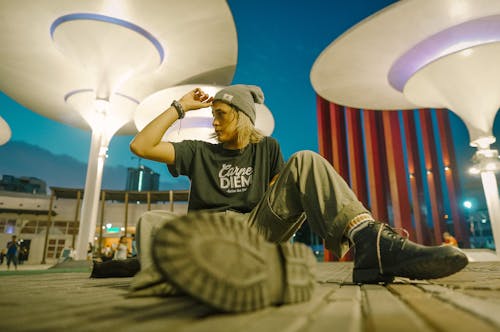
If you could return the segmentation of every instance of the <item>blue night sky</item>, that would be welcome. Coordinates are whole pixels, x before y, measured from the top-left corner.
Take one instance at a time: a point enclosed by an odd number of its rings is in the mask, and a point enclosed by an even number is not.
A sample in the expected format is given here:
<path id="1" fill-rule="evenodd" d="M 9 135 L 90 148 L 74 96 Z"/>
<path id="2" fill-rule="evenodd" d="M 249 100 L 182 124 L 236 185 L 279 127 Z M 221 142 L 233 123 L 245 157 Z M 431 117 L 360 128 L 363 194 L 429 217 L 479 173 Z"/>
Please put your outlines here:
<path id="1" fill-rule="evenodd" d="M 255 84 L 261 86 L 264 92 L 267 105 L 274 114 L 276 125 L 273 136 L 280 141 L 285 159 L 296 151 L 306 149 L 318 151 L 318 144 L 316 109 L 316 96 L 309 79 L 311 68 L 315 60 L 324 48 L 344 32 L 363 19 L 395 1 L 385 0 L 353 0 L 349 1 L 315 0 L 285 2 L 276 0 L 258 1 L 228 0 L 234 18 L 238 36 L 238 63 L 233 83 Z M 85 131 L 52 121 L 23 107 L 2 93 L 0 97 L 0 116 L 4 118 L 12 129 L 12 141 L 20 141 L 41 147 L 57 155 L 68 155 L 86 163 L 90 144 L 90 133 Z M 128 145 L 132 137 L 128 136 L 115 136 L 111 142 L 106 166 L 137 166 L 138 160 L 132 158 Z M 468 135 L 463 124 L 457 117 L 452 122 L 455 145 L 465 147 L 465 153 L 457 152 L 465 161 L 472 156 L 474 150 L 468 147 Z M 164 181 L 171 177 L 165 167 L 159 163 L 142 162 L 161 174 L 161 180 Z M 495 130 L 496 137 L 500 137 L 498 119 L 498 115 Z"/>

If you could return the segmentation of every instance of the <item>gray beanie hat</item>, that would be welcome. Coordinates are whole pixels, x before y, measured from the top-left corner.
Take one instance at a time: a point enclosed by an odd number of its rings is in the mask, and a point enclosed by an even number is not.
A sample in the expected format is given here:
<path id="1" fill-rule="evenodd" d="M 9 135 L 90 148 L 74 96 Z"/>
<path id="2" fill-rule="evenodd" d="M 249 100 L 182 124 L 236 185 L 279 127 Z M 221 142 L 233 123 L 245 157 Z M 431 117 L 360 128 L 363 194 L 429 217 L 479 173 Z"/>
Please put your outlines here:
<path id="1" fill-rule="evenodd" d="M 221 101 L 236 107 L 240 111 L 246 114 L 250 118 L 251 122 L 255 125 L 256 114 L 255 103 L 262 104 L 264 100 L 264 96 L 262 91 L 260 87 L 252 85 L 233 85 L 228 87 L 221 90 L 215 94 L 213 101 Z"/>

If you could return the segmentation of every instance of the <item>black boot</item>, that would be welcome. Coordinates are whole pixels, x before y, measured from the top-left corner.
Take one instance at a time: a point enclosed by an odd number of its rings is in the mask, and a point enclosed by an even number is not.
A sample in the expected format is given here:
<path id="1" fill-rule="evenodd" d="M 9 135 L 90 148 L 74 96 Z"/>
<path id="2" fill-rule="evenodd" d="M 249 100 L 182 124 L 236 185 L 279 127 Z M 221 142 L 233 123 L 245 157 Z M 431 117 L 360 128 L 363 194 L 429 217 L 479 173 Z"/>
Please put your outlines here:
<path id="1" fill-rule="evenodd" d="M 355 250 L 353 277 L 353 283 L 367 283 L 392 282 L 395 276 L 413 279 L 430 279 L 446 277 L 463 269 L 468 263 L 467 256 L 457 248 L 450 246 L 425 246 L 417 244 L 399 235 L 386 224 L 375 222 L 370 222 L 367 226 L 356 233 L 353 238 Z"/>

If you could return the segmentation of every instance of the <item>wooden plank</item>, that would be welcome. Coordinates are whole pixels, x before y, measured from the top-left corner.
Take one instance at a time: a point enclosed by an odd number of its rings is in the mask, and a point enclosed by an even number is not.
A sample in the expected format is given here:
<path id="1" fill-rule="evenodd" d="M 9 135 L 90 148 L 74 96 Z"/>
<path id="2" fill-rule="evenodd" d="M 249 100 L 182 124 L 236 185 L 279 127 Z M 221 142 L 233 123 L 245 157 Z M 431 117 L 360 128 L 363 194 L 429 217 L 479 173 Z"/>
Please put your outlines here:
<path id="1" fill-rule="evenodd" d="M 352 282 L 352 276 L 353 262 L 322 262 L 318 264 L 316 274 L 316 280 L 319 282 L 344 283 L 348 283 Z"/>
<path id="2" fill-rule="evenodd" d="M 163 298 L 162 301 L 153 305 L 149 304 L 142 306 L 126 307 L 118 305 L 113 306 L 112 308 L 93 324 L 93 328 L 98 331 L 104 331 L 108 329 L 115 329 L 121 331 L 178 331 L 184 327 L 189 325 L 206 317 L 213 315 L 216 311 L 212 308 L 198 302 L 191 298 L 185 297 L 173 297 L 171 298 Z M 123 302 L 131 300 L 135 301 L 136 299 L 121 300 Z"/>
<path id="3" fill-rule="evenodd" d="M 463 293 L 474 297 L 483 299 L 488 301 L 492 301 L 496 303 L 500 304 L 500 289 L 492 289 L 487 288 L 483 289 L 460 289 L 459 291 Z"/>
<path id="4" fill-rule="evenodd" d="M 396 294 L 405 302 L 417 313 L 425 319 L 429 325 L 440 331 L 468 332 L 473 331 L 489 332 L 498 331 L 496 327 L 490 323 L 482 320 L 469 312 L 441 300 L 413 285 L 393 284 L 388 286 L 388 289 Z"/>
<path id="5" fill-rule="evenodd" d="M 245 327 L 240 330 L 229 330 L 227 331 L 253 332 L 257 331 L 262 332 L 288 332 L 303 331 L 311 321 L 318 310 L 325 305 L 326 299 L 339 285 L 321 284 L 315 288 L 313 296 L 310 301 L 292 305 L 287 305 L 271 308 L 273 310 L 267 310 L 266 314 L 259 317 L 259 319 L 249 322 Z M 218 331 L 216 328 L 214 331 Z"/>
<path id="6" fill-rule="evenodd" d="M 263 317 L 273 312 L 277 308 L 271 307 L 259 311 L 239 314 L 218 314 L 192 321 L 191 323 L 175 331 L 180 332 L 203 332 L 207 331 L 228 332 L 234 332 L 246 330 L 246 327 L 254 321 L 259 320 Z"/>
<path id="7" fill-rule="evenodd" d="M 437 285 L 421 285 L 422 289 L 436 296 L 444 301 L 454 304 L 454 305 L 472 313 L 496 325 L 498 330 L 500 328 L 500 304 L 494 301 L 490 301 L 486 299 L 477 298 L 443 286 Z"/>
<path id="8" fill-rule="evenodd" d="M 362 285 L 363 295 L 363 309 L 366 320 L 365 330 L 370 331 L 403 331 L 407 332 L 412 331 L 434 331 L 431 327 L 411 310 L 408 306 L 397 297 L 393 296 L 386 287 L 379 285 Z"/>
<path id="9" fill-rule="evenodd" d="M 341 286 L 326 298 L 327 302 L 311 317 L 309 322 L 303 332 L 330 331 L 338 331 L 355 332 L 362 331 L 362 319 L 361 296 L 361 291 L 359 286 L 355 285 Z"/>

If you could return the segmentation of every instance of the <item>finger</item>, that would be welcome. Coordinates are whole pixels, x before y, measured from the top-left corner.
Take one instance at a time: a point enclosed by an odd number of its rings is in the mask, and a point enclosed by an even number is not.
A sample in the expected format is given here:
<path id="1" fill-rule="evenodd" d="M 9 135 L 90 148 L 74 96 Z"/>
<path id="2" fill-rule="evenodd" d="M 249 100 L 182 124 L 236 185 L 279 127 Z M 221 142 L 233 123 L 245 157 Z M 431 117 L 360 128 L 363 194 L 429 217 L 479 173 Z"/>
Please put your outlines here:
<path id="1" fill-rule="evenodd" d="M 201 100 L 202 101 L 207 103 L 211 103 L 213 99 L 213 97 L 210 97 L 210 96 L 206 94 L 206 96 L 205 94 Z"/>
<path id="2" fill-rule="evenodd" d="M 200 89 L 199 90 L 197 96 L 200 101 L 203 101 L 207 99 L 208 97 L 209 99 L 209 95 L 204 92 Z"/>
<path id="3" fill-rule="evenodd" d="M 202 101 L 206 99 L 207 98 L 207 94 L 205 93 L 201 90 L 200 90 L 197 95 L 198 99 L 198 100 Z"/>

